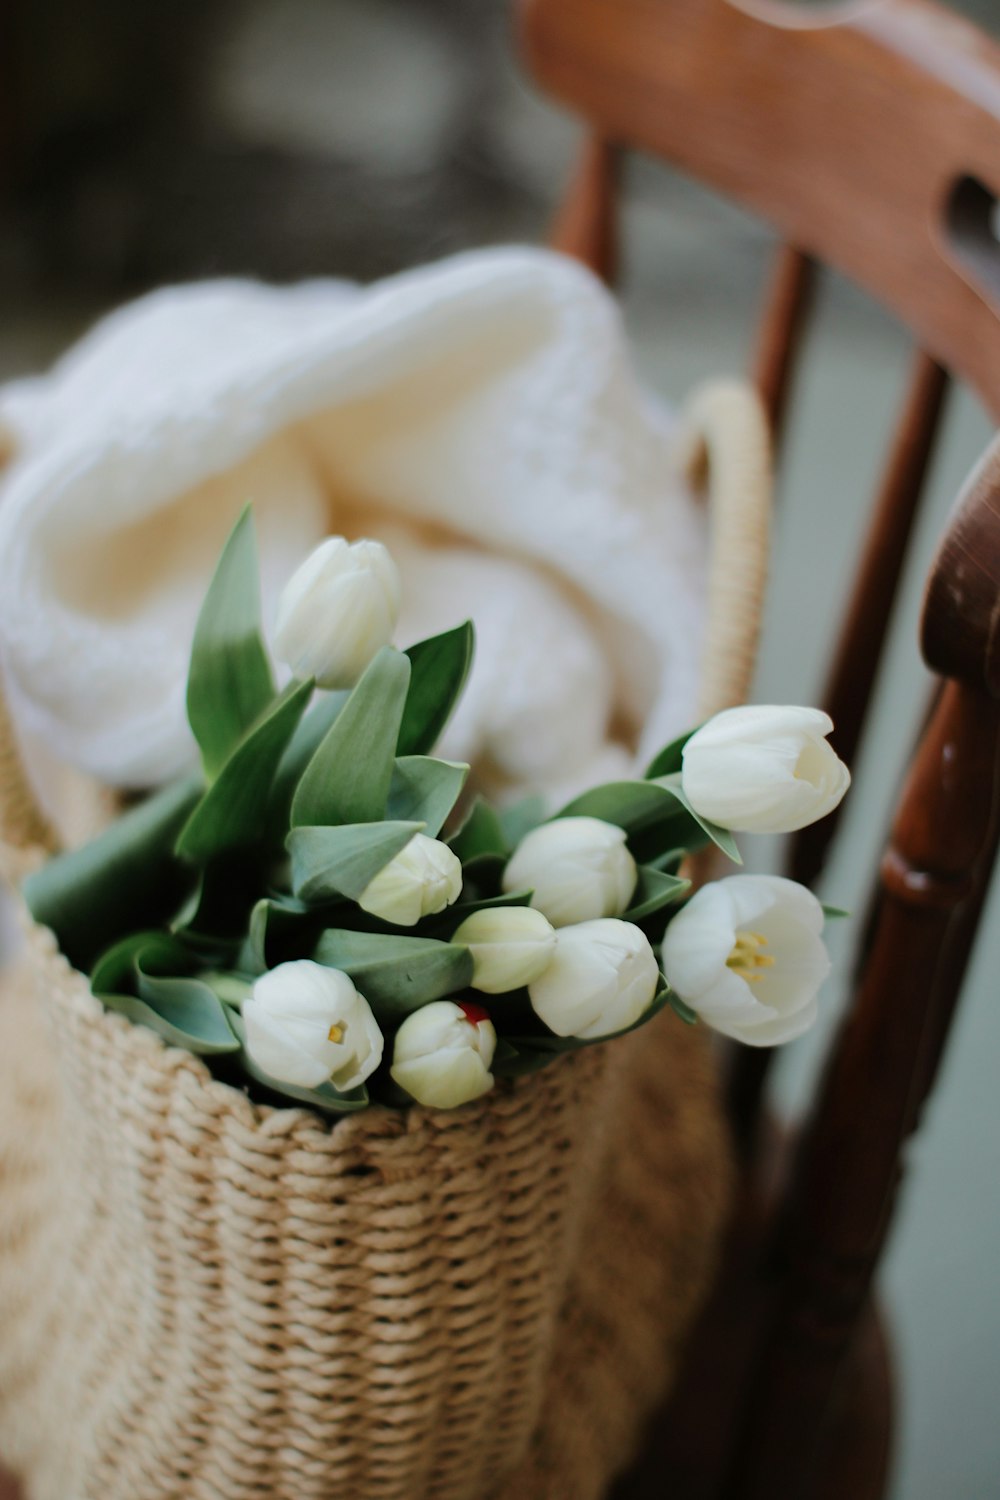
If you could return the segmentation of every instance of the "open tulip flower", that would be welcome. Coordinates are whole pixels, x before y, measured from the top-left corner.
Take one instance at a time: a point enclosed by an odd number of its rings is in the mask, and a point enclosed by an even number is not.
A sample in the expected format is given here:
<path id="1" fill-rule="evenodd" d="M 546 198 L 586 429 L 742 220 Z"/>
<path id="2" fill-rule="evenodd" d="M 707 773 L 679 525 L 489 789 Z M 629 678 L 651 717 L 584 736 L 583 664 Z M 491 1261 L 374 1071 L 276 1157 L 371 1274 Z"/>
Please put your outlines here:
<path id="1" fill-rule="evenodd" d="M 666 980 L 686 1004 L 717 1031 L 752 1046 L 772 1046 L 790 1040 L 809 1029 L 817 1017 L 817 993 L 831 966 L 821 935 L 825 915 L 819 902 L 805 887 L 784 878 L 764 875 L 736 875 L 711 883 L 700 890 L 669 925 L 661 949 Z"/>
<path id="2" fill-rule="evenodd" d="M 331 1082 L 341 1093 L 356 1088 L 378 1068 L 383 1052 L 383 1036 L 368 1004 L 345 973 L 305 960 L 284 963 L 260 976 L 242 1007 L 248 1053 L 259 1069 L 274 1080 L 309 1089 Z"/>
<path id="3" fill-rule="evenodd" d="M 850 785 L 850 773 L 826 739 L 834 726 L 828 715 L 811 707 L 746 705 L 718 713 L 691 736 L 683 750 L 682 788 L 694 810 L 731 831 L 778 833 L 795 831 L 824 817 L 837 807 Z"/>

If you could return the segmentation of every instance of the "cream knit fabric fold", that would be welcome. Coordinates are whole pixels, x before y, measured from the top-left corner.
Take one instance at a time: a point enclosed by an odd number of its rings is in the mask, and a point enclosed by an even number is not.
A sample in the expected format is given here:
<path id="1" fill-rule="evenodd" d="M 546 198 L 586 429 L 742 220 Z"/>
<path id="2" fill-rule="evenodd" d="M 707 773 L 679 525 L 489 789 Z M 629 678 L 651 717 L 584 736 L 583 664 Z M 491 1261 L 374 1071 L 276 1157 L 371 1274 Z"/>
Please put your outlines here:
<path id="1" fill-rule="evenodd" d="M 616 303 L 589 272 L 550 251 L 507 249 L 471 253 L 363 288 L 327 281 L 280 289 L 233 281 L 165 289 L 109 316 L 47 375 L 0 391 L 0 422 L 16 452 L 0 487 L 0 642 L 15 721 L 61 759 L 115 784 L 147 785 L 175 773 L 193 753 L 183 711 L 184 677 L 194 619 L 226 531 L 249 499 L 259 515 L 267 619 L 282 583 L 313 542 L 328 531 L 386 536 L 398 551 L 405 580 L 400 645 L 471 613 L 480 631 L 476 673 L 442 753 L 492 764 L 502 785 L 583 784 L 624 769 L 628 756 L 612 735 L 642 729 L 643 752 L 686 724 L 695 711 L 705 573 L 704 522 L 671 456 L 672 418 L 650 401 L 633 375 Z"/>

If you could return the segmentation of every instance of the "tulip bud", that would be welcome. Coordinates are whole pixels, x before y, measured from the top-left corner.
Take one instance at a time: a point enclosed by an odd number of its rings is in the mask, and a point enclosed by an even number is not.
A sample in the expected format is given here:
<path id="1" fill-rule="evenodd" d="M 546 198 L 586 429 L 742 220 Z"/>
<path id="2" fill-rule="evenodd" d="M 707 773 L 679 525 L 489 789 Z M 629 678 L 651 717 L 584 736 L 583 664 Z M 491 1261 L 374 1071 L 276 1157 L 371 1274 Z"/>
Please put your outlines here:
<path id="1" fill-rule="evenodd" d="M 453 903 L 461 892 L 463 880 L 461 862 L 449 847 L 440 841 L 418 833 L 407 844 L 372 880 L 357 900 L 362 909 L 383 920 L 401 926 L 413 926 L 424 916 L 435 914 Z"/>
<path id="2" fill-rule="evenodd" d="M 391 641 L 399 611 L 401 589 L 398 571 L 390 554 L 380 542 L 365 539 L 350 544 L 342 537 L 330 537 L 319 545 L 292 576 L 281 594 L 274 637 L 276 654 L 301 678 L 313 677 L 325 689 L 341 689 L 353 687 L 377 652 Z"/>
<path id="3" fill-rule="evenodd" d="M 473 1004 L 443 1000 L 433 1002 L 410 1014 L 403 1022 L 396 1036 L 390 1076 L 421 1105 L 442 1109 L 453 1108 L 480 1097 L 492 1088 L 494 1080 L 489 1070 L 496 1047 L 496 1033 L 486 1011 Z"/>
<path id="4" fill-rule="evenodd" d="M 483 993 L 498 994 L 521 988 L 539 977 L 548 966 L 555 946 L 555 932 L 543 913 L 528 907 L 494 907 L 475 912 L 464 921 L 453 935 L 452 941 L 468 948 L 472 956 L 474 968 L 472 986 Z"/>
<path id="5" fill-rule="evenodd" d="M 246 1049 L 252 1061 L 275 1081 L 313 1089 L 328 1082 L 343 1093 L 357 1087 L 377 1069 L 383 1055 L 383 1036 L 368 1004 L 345 973 L 306 960 L 285 962 L 257 978 L 251 996 L 242 1003 L 242 1014 L 246 1031 Z"/>
<path id="6" fill-rule="evenodd" d="M 816 821 L 836 808 L 850 785 L 850 773 L 825 738 L 834 727 L 830 718 L 818 709 L 792 706 L 743 706 L 725 710 L 711 719 L 688 740 L 683 752 L 682 788 L 692 807 L 704 817 L 733 831 L 772 833 L 792 832 Z"/>
<path id="7" fill-rule="evenodd" d="M 656 959 L 644 933 L 633 924 L 613 919 L 593 920 L 559 930 L 552 960 L 542 976 L 527 987 L 532 1007 L 544 1024 L 557 1035 L 592 1039 L 614 1034 L 635 1024 L 653 1002 L 660 980 Z"/>
<path id="8" fill-rule="evenodd" d="M 593 919 L 616 916 L 626 910 L 637 883 L 637 868 L 625 844 L 626 833 L 616 826 L 591 817 L 565 817 L 543 824 L 526 835 L 507 864 L 502 883 L 505 892 L 532 890 L 531 906 L 542 912 L 556 928 Z"/>
<path id="9" fill-rule="evenodd" d="M 662 949 L 664 972 L 670 987 L 715 1030 L 750 1045 L 772 1046 L 799 1036 L 815 1022 L 818 1012 L 817 993 L 831 966 L 821 935 L 824 918 L 820 902 L 804 887 L 783 877 L 738 875 L 710 883 L 697 892 L 668 926 Z"/>

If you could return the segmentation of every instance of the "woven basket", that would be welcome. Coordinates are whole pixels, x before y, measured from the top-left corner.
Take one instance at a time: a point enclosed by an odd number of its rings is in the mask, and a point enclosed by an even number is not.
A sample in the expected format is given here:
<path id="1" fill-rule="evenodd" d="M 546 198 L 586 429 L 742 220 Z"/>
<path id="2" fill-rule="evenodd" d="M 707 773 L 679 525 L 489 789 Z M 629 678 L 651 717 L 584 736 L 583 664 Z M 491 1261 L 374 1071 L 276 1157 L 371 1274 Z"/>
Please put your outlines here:
<path id="1" fill-rule="evenodd" d="M 665 1015 L 623 1042 L 580 1052 L 457 1111 L 371 1109 L 331 1126 L 307 1110 L 262 1108 L 210 1075 L 201 1061 L 103 1009 L 44 932 L 26 920 L 26 949 L 0 996 L 0 1454 L 25 1477 L 30 1500 L 516 1500 L 592 1500 L 629 1456 L 642 1422 L 667 1385 L 681 1342 L 710 1276 L 728 1191 L 729 1167 L 705 1038 Z M 742 697 L 753 655 L 763 576 L 768 491 L 766 441 L 757 403 L 740 386 L 702 396 L 693 410 L 698 444 L 709 452 L 715 540 L 706 676 L 713 708 Z M 0 750 L 0 805 L 13 865 L 33 860 L 50 839 L 10 750 Z"/>

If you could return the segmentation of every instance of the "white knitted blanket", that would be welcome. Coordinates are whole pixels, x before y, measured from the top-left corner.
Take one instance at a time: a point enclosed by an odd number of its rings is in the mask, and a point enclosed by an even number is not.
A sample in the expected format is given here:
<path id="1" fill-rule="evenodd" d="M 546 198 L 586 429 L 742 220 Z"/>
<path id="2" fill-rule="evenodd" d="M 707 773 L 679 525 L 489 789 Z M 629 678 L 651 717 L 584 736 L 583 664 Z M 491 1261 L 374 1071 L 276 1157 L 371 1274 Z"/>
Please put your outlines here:
<path id="1" fill-rule="evenodd" d="M 363 288 L 331 280 L 282 289 L 226 280 L 160 291 L 108 316 L 46 375 L 0 391 L 0 444 L 13 452 L 0 486 L 0 643 L 11 707 L 19 727 L 66 761 L 114 784 L 148 786 L 173 774 L 194 758 L 184 712 L 184 680 L 195 616 L 224 537 L 244 503 L 255 502 L 269 624 L 280 585 L 325 532 L 379 536 L 392 545 L 406 589 L 399 645 L 473 617 L 478 629 L 477 665 L 443 753 L 484 763 L 500 786 L 548 788 L 552 794 L 621 769 L 689 720 L 697 685 L 705 562 L 704 524 L 671 459 L 671 418 L 644 393 L 633 374 L 616 304 L 588 272 L 549 251 L 507 249 L 467 254 Z"/>

